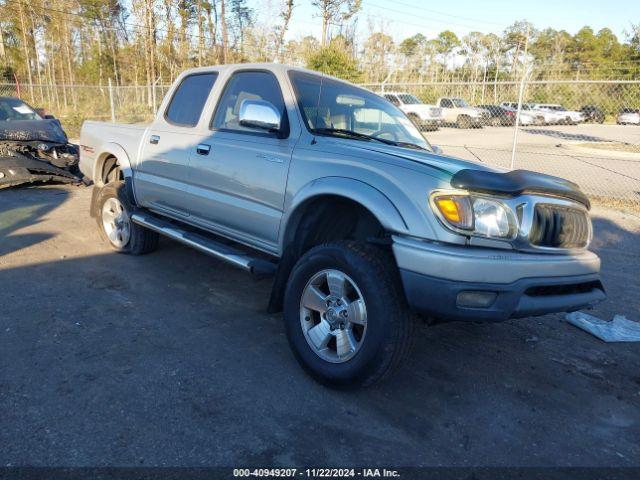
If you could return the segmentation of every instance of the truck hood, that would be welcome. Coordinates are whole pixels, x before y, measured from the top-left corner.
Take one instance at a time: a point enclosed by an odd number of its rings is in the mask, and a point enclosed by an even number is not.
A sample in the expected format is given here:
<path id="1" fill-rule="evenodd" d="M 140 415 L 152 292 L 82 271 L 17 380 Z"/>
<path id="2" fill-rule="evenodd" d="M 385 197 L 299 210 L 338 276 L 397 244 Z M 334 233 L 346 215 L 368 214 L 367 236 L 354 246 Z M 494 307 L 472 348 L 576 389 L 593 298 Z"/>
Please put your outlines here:
<path id="1" fill-rule="evenodd" d="M 448 156 L 436 154 L 431 152 L 398 147 L 370 142 L 363 142 L 351 141 L 347 147 L 345 142 L 340 147 L 350 149 L 354 155 L 364 158 L 371 158 L 373 154 L 381 160 L 392 160 L 401 166 L 424 172 L 432 175 L 449 177 L 463 169 L 471 169 L 495 172 L 502 171 L 485 165 Z"/>
<path id="2" fill-rule="evenodd" d="M 0 141 L 43 141 L 55 143 L 67 143 L 68 139 L 58 120 L 51 119 L 45 120 L 0 121 Z"/>
<path id="3" fill-rule="evenodd" d="M 436 176 L 447 182 L 452 187 L 478 192 L 492 193 L 515 196 L 525 193 L 533 193 L 553 195 L 571 199 L 590 207 L 589 199 L 580 191 L 579 186 L 562 178 L 525 170 L 507 171 L 503 169 L 492 168 L 482 164 L 444 156 L 428 152 L 382 145 L 373 145 L 362 142 L 364 145 L 349 145 L 353 150 L 360 150 L 360 155 L 369 158 L 376 154 L 385 155 L 406 162 L 403 166 Z"/>

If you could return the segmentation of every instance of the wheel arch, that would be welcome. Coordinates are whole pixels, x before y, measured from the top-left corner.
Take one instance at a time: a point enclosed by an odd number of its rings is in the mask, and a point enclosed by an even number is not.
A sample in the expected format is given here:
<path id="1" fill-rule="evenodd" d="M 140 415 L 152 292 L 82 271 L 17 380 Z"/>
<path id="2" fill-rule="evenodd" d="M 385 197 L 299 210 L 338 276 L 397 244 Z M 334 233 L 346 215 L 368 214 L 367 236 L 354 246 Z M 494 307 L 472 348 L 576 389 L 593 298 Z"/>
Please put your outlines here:
<path id="1" fill-rule="evenodd" d="M 405 220 L 392 201 L 381 192 L 372 186 L 359 180 L 340 177 L 327 177 L 311 182 L 301 189 L 294 198 L 286 212 L 281 223 L 281 233 L 279 237 L 279 250 L 282 255 L 288 244 L 295 236 L 295 232 L 309 207 L 314 204 L 326 200 L 343 199 L 361 207 L 375 218 L 385 230 L 393 232 L 406 232 L 408 228 Z"/>
<path id="2" fill-rule="evenodd" d="M 326 177 L 310 183 L 301 190 L 291 203 L 282 221 L 279 248 L 281 258 L 273 285 L 269 305 L 269 312 L 281 312 L 285 287 L 292 269 L 297 261 L 307 250 L 319 244 L 340 239 L 354 239 L 384 243 L 386 233 L 408 231 L 407 223 L 390 199 L 372 186 L 358 180 L 340 177 Z M 334 223 L 329 222 L 327 229 L 322 229 L 317 236 L 312 230 L 313 226 L 321 228 L 329 218 Z M 354 218 L 358 226 L 349 229 L 350 222 Z M 340 235 L 349 231 L 349 235 Z"/>
<path id="3" fill-rule="evenodd" d="M 93 178 L 94 183 L 100 187 L 104 186 L 105 174 L 105 167 L 111 159 L 115 159 L 118 166 L 124 179 L 132 177 L 131 163 L 128 155 L 123 147 L 115 143 L 110 142 L 102 145 L 98 150 L 99 152 L 96 156 L 96 160 L 94 165 Z"/>
<path id="4" fill-rule="evenodd" d="M 91 217 L 97 217 L 96 204 L 97 197 L 100 191 L 106 184 L 107 177 L 112 168 L 116 166 L 119 170 L 121 178 L 124 182 L 125 186 L 125 190 L 132 205 L 137 205 L 133 187 L 131 162 L 127 153 L 123 147 L 112 142 L 101 145 L 95 158 L 93 173 L 93 180 L 94 186 L 91 203 L 90 211 Z"/>

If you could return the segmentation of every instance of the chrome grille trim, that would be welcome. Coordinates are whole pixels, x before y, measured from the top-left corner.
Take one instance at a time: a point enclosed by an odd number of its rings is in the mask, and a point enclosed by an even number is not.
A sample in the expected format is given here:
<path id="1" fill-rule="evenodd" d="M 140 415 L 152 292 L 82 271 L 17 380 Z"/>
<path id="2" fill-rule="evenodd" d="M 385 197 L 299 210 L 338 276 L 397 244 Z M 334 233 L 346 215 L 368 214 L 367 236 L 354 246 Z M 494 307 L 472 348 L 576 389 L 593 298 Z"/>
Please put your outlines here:
<path id="1" fill-rule="evenodd" d="M 511 243 L 516 249 L 524 251 L 556 253 L 565 253 L 585 250 L 589 246 L 592 236 L 592 225 L 587 208 L 582 204 L 564 198 L 538 195 L 525 195 L 506 201 L 515 211 L 519 221 L 519 228 L 517 236 Z M 559 246 L 549 246 L 549 241 L 540 241 L 540 235 L 546 233 L 536 230 L 541 227 L 535 222 L 541 221 L 540 216 L 541 212 L 545 213 L 558 211 L 559 214 L 566 213 L 576 222 L 575 231 L 566 233 L 570 238 Z M 548 238 L 553 237 L 553 232 L 547 232 Z M 551 229 L 555 225 L 548 225 Z"/>

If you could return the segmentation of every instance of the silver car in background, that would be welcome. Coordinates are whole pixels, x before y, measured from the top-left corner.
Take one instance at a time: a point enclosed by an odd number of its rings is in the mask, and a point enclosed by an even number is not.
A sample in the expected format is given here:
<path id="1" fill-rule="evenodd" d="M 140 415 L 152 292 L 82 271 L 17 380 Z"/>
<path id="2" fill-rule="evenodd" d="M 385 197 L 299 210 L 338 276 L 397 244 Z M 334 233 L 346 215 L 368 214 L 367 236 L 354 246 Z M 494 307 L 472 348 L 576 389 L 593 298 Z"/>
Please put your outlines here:
<path id="1" fill-rule="evenodd" d="M 640 109 L 626 108 L 622 108 L 616 118 L 616 123 L 620 125 L 640 125 Z"/>

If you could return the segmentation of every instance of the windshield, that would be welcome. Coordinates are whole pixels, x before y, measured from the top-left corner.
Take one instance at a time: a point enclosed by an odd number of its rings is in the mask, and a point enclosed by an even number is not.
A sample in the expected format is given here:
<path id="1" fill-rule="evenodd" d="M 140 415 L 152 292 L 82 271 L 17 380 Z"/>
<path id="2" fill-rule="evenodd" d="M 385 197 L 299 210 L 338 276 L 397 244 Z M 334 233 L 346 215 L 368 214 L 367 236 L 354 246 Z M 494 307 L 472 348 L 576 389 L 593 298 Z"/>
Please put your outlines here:
<path id="1" fill-rule="evenodd" d="M 354 132 L 349 138 L 367 141 L 378 138 L 386 143 L 411 144 L 425 149 L 432 150 L 429 144 L 403 112 L 383 98 L 366 90 L 332 79 L 302 72 L 290 71 L 289 75 L 294 86 L 298 103 L 308 129 L 313 133 L 324 134 Z"/>
<path id="2" fill-rule="evenodd" d="M 7 97 L 0 97 L 0 121 L 9 121 L 32 120 L 40 120 L 41 118 L 31 107 L 19 99 Z"/>
<path id="3" fill-rule="evenodd" d="M 418 98 L 413 95 L 409 94 L 398 94 L 400 95 L 396 95 L 399 97 L 403 104 L 410 104 L 408 105 L 415 104 L 421 104 L 424 102 L 421 102 Z"/>
<path id="4" fill-rule="evenodd" d="M 453 98 L 451 100 L 455 107 L 460 108 L 465 108 L 469 106 L 466 101 L 460 98 Z"/>

